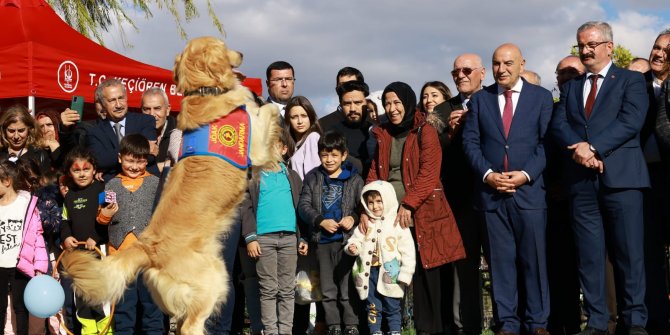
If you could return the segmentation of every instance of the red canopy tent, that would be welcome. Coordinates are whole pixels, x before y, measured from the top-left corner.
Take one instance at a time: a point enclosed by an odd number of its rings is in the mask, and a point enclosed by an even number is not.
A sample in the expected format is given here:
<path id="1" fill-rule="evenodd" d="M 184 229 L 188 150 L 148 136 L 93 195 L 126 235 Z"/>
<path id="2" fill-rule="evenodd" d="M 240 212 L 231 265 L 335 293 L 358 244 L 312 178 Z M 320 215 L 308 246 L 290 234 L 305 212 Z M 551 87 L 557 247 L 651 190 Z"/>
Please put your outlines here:
<path id="1" fill-rule="evenodd" d="M 179 111 L 182 96 L 176 90 L 171 71 L 139 62 L 116 53 L 103 47 L 80 34 L 64 22 L 44 0 L 0 0 L 0 23 L 6 27 L 5 33 L 0 34 L 0 99 L 28 97 L 31 109 L 35 110 L 33 98 L 43 98 L 69 101 L 73 95 L 84 96 L 87 102 L 93 102 L 95 87 L 106 78 L 119 78 L 127 87 L 129 107 L 139 107 L 142 92 L 151 87 L 159 86 L 166 91 L 173 111 Z M 260 96 L 262 94 L 262 84 L 259 78 L 246 78 L 242 83 Z"/>

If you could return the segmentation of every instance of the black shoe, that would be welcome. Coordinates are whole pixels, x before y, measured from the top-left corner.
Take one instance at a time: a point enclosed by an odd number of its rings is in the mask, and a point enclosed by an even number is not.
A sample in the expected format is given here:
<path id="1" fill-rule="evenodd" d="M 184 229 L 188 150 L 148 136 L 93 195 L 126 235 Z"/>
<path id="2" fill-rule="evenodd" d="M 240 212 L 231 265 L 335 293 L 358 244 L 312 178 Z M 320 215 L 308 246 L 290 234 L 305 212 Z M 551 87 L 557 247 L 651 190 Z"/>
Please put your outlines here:
<path id="1" fill-rule="evenodd" d="M 640 326 L 633 326 L 629 329 L 628 334 L 631 335 L 648 335 L 648 334 L 644 327 Z"/>
<path id="2" fill-rule="evenodd" d="M 340 328 L 338 327 L 333 327 L 328 329 L 327 335 L 342 335 L 342 332 Z"/>
<path id="3" fill-rule="evenodd" d="M 344 331 L 344 335 L 359 335 L 359 332 L 356 326 L 347 326 Z"/>
<path id="4" fill-rule="evenodd" d="M 608 335 L 608 331 L 606 330 L 600 330 L 590 327 L 586 327 L 584 330 L 574 335 Z"/>

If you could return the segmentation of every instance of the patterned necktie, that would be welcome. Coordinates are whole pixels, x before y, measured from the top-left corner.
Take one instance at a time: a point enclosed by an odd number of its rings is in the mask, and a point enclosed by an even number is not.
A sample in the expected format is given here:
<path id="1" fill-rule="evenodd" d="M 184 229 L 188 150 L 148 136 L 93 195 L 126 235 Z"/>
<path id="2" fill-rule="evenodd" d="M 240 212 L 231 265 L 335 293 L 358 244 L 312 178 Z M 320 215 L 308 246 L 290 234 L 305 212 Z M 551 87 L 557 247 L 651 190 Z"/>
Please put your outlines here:
<path id="1" fill-rule="evenodd" d="M 508 138 L 513 116 L 513 105 L 512 96 L 513 90 L 508 90 L 503 93 L 505 97 L 505 103 L 502 116 L 503 125 L 506 139 Z M 507 150 L 505 150 L 504 163 L 504 167 L 505 171 L 508 171 L 508 163 Z"/>
<path id="2" fill-rule="evenodd" d="M 590 117 L 595 100 L 597 91 L 597 86 L 599 75 L 595 74 L 593 74 L 588 77 L 591 81 L 591 88 L 585 104 L 585 114 L 587 119 L 591 118 Z"/>
<path id="3" fill-rule="evenodd" d="M 115 123 L 114 126 L 114 130 L 117 137 L 119 144 L 121 140 L 123 136 L 122 137 L 121 129 L 122 125 L 119 123 Z"/>

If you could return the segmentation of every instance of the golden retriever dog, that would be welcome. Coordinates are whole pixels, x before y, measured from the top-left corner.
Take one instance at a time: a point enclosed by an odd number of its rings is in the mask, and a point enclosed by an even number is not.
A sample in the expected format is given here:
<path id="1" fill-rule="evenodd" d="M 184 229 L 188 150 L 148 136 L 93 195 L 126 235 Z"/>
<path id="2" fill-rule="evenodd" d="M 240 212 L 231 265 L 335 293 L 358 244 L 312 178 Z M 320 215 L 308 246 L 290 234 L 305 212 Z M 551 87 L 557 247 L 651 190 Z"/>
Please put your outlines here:
<path id="1" fill-rule="evenodd" d="M 247 170 L 237 167 L 218 157 L 203 155 L 184 158 L 174 166 L 167 180 L 159 203 L 148 226 L 140 235 L 136 243 L 101 261 L 92 253 L 81 251 L 70 252 L 61 259 L 67 275 L 73 279 L 73 288 L 90 305 L 100 305 L 108 301 L 116 302 L 121 298 L 128 283 L 133 282 L 140 270 L 154 300 L 162 310 L 178 320 L 179 334 L 205 334 L 205 323 L 212 313 L 216 313 L 227 292 L 226 282 L 227 276 L 222 258 L 220 236 L 233 224 L 237 207 L 243 199 L 247 185 Z M 225 116 L 239 106 L 245 105 L 250 118 L 251 132 L 249 156 L 254 167 L 273 168 L 282 159 L 274 148 L 280 133 L 278 110 L 271 103 L 258 109 L 248 88 L 241 86 L 232 69 L 239 66 L 242 60 L 241 54 L 227 48 L 223 41 L 212 37 L 202 37 L 190 41 L 175 61 L 174 78 L 180 92 L 186 92 L 178 119 L 178 127 L 185 131 L 194 129 Z M 209 93 L 195 94 L 200 88 L 210 89 Z"/>

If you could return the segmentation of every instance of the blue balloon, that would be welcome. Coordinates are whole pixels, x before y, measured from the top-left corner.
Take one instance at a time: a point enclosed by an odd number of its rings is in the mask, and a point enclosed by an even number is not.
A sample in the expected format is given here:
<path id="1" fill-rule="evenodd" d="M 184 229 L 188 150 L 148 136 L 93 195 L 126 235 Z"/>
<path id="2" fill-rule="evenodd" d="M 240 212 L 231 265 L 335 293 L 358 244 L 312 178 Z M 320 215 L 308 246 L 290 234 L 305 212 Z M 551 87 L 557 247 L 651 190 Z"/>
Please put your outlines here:
<path id="1" fill-rule="evenodd" d="M 38 275 L 30 280 L 25 289 L 24 294 L 24 302 L 28 311 L 33 315 L 40 318 L 46 318 L 56 314 L 63 307 L 65 295 L 60 283 L 50 276 L 46 275 Z"/>

